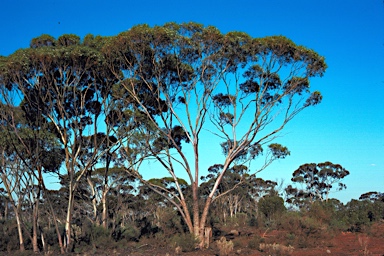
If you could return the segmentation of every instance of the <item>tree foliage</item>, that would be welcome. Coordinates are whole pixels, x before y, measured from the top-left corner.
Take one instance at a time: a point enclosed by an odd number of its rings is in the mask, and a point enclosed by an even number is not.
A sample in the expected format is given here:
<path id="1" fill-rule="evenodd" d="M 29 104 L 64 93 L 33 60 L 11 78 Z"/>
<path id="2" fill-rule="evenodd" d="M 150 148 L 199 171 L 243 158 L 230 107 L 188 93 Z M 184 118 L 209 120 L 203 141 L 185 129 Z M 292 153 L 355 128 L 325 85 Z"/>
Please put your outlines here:
<path id="1" fill-rule="evenodd" d="M 110 70 L 120 79 L 119 84 L 127 96 L 126 103 L 131 105 L 136 113 L 143 113 L 153 129 L 143 151 L 142 157 L 155 157 L 174 180 L 179 194 L 175 203 L 192 233 L 202 236 L 209 208 L 223 179 L 228 171 L 236 165 L 248 163 L 261 154 L 263 146 L 272 141 L 290 120 L 305 108 L 320 103 L 322 98 L 319 92 L 311 92 L 309 86 L 311 77 L 322 76 L 326 68 L 325 59 L 312 50 L 296 45 L 287 38 L 280 36 L 261 38 L 253 38 L 243 32 L 230 32 L 224 35 L 214 27 L 191 23 L 169 23 L 162 26 L 150 27 L 146 25 L 136 26 L 110 40 L 103 49 L 110 66 Z M 223 148 L 222 168 L 201 206 L 199 202 L 200 153 L 202 149 L 199 147 L 208 136 L 214 136 L 219 140 Z M 262 170 L 275 159 L 286 157 L 289 153 L 288 148 L 272 142 L 269 147 L 268 158 L 258 171 Z M 177 184 L 181 168 L 185 173 L 192 188 L 192 214 L 186 203 L 184 193 Z M 188 144 L 194 157 L 188 157 L 183 143 Z M 140 177 L 138 168 L 128 168 Z"/>
<path id="2" fill-rule="evenodd" d="M 291 185 L 287 187 L 286 192 L 289 195 L 288 202 L 301 204 L 307 200 L 311 202 L 318 200 L 327 201 L 332 190 L 338 191 L 346 189 L 346 185 L 341 181 L 351 173 L 340 165 L 329 162 L 323 162 L 325 163 L 313 164 L 315 163 L 301 165 L 298 169 L 293 172 L 291 181 L 296 184 L 301 184 L 303 188 L 301 189 L 295 188 Z"/>
<path id="3" fill-rule="evenodd" d="M 44 170 L 53 171 L 61 178 L 68 201 L 65 220 L 65 247 L 69 252 L 72 236 L 71 225 L 78 201 L 89 199 L 90 203 L 86 211 L 93 211 L 91 222 L 96 223 L 99 217 L 98 200 L 102 202 L 102 224 L 107 228 L 108 195 L 117 189 L 114 183 L 126 184 L 133 176 L 167 203 L 176 208 L 189 231 L 202 240 L 211 205 L 215 200 L 240 190 L 242 183 L 259 185 L 254 175 L 269 166 L 275 159 L 283 159 L 291 154 L 288 148 L 274 141 L 287 124 L 305 108 L 319 104 L 322 99 L 320 92 L 310 90 L 310 78 L 323 75 L 327 67 L 324 58 L 311 49 L 297 45 L 286 37 L 280 36 L 254 38 L 243 32 L 234 31 L 224 34 L 214 27 L 191 23 L 170 23 L 160 26 L 139 25 L 112 37 L 104 37 L 88 35 L 83 39 L 74 34 L 65 34 L 56 39 L 46 34 L 32 39 L 29 48 L 19 50 L 7 57 L 0 58 L 0 83 L 3 101 L 1 106 L 10 116 L 21 110 L 25 123 L 11 127 L 18 130 L 18 142 L 21 137 L 26 145 L 44 148 L 40 152 L 43 156 L 30 154 L 26 159 L 40 160 Z M 200 177 L 205 175 L 207 167 L 202 165 L 202 155 L 215 150 L 210 139 L 223 148 L 215 162 L 222 161 L 210 169 L 205 183 L 200 184 Z M 155 160 L 158 165 L 155 175 L 163 178 L 147 178 L 143 175 L 147 170 L 146 166 Z M 2 127 L 10 134 L 7 115 L 2 120 Z M 30 134 L 41 131 L 33 141 L 23 135 Z M 251 168 L 251 161 L 263 159 L 257 168 Z M 124 170 L 129 180 L 117 175 L 116 170 Z M 337 173 L 336 166 L 323 166 L 321 170 L 330 169 Z M 323 176 L 330 177 L 334 174 L 326 172 Z M 98 189 L 102 191 L 98 198 Z"/>

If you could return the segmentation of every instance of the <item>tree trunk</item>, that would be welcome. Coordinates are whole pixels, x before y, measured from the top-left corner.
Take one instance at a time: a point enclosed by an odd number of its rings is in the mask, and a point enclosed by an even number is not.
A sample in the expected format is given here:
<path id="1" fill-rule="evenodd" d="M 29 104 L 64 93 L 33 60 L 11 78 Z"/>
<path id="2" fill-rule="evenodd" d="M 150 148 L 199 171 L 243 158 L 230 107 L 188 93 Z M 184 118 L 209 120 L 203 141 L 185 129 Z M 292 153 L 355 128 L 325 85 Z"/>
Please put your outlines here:
<path id="1" fill-rule="evenodd" d="M 38 225 L 38 216 L 39 196 L 36 196 L 33 209 L 32 224 L 33 233 L 32 238 L 33 253 L 37 253 L 39 252 L 38 243 L 38 231 L 37 233 Z"/>
<path id="2" fill-rule="evenodd" d="M 4 220 L 7 220 L 8 218 L 8 202 L 6 199 L 5 203 L 4 218 Z"/>
<path id="3" fill-rule="evenodd" d="M 44 253 L 45 252 L 47 252 L 47 251 L 44 235 L 42 231 L 41 233 L 41 239 Z"/>
<path id="4" fill-rule="evenodd" d="M 204 208 L 201 216 L 200 221 L 199 235 L 200 243 L 199 247 L 202 248 L 204 247 L 204 231 L 207 218 L 209 211 L 215 192 L 221 181 L 223 176 L 225 173 L 231 161 L 228 161 L 228 159 L 224 165 L 223 170 L 219 176 L 218 177 L 212 189 L 205 202 Z"/>
<path id="5" fill-rule="evenodd" d="M 192 183 L 193 203 L 193 219 L 194 231 L 194 235 L 199 238 L 200 242 L 200 244 L 205 242 L 204 241 L 204 235 L 200 229 L 200 222 L 199 201 L 199 189 L 198 185 L 199 175 L 199 149 L 198 145 L 197 134 L 194 134 L 195 139 L 193 145 L 194 153 L 195 157 L 194 159 L 195 169 L 195 173 L 194 182 Z"/>
<path id="6" fill-rule="evenodd" d="M 233 218 L 234 212 L 234 207 L 233 202 L 230 201 L 232 201 L 230 197 L 229 197 L 228 201 L 229 207 L 230 217 Z"/>
<path id="7" fill-rule="evenodd" d="M 93 214 L 94 215 L 93 218 L 94 224 L 95 222 L 97 226 L 99 224 L 98 221 L 98 215 L 97 206 L 96 193 L 94 184 L 91 179 L 89 175 L 87 177 L 87 181 L 91 189 L 92 194 L 92 198 Z"/>
<path id="8" fill-rule="evenodd" d="M 107 207 L 107 196 L 108 190 L 105 186 L 102 193 L 102 204 L 103 208 L 102 213 L 102 225 L 105 230 L 108 226 L 107 219 L 108 208 Z"/>
<path id="9" fill-rule="evenodd" d="M 193 226 L 194 230 L 193 231 L 195 236 L 199 237 L 199 238 L 203 238 L 204 237 L 200 237 L 200 231 L 199 232 L 200 223 L 199 214 L 200 216 L 199 209 L 199 205 L 198 190 L 197 181 L 196 181 L 192 184 L 193 198 Z M 199 240 L 202 241 L 202 239 Z"/>
<path id="10" fill-rule="evenodd" d="M 204 235 L 205 225 L 207 218 L 209 210 L 210 204 L 211 206 L 212 199 L 211 195 L 209 195 L 206 200 L 206 201 L 203 212 L 201 216 L 200 223 L 199 232 L 199 236 L 200 242 L 199 247 L 202 248 L 204 247 Z"/>
<path id="11" fill-rule="evenodd" d="M 59 228 L 57 222 L 57 220 L 56 215 L 54 211 L 50 200 L 48 198 L 49 207 L 50 205 L 51 215 L 52 213 L 54 223 L 57 236 L 60 249 L 62 255 L 63 254 L 65 253 L 63 245 L 62 239 Z"/>
<path id="12" fill-rule="evenodd" d="M 19 246 L 20 251 L 25 251 L 23 236 L 22 231 L 21 223 L 19 214 L 20 206 L 20 202 L 17 207 L 13 208 L 15 209 L 15 215 L 17 223 L 17 227 L 19 238 L 19 242 L 20 248 Z"/>
<path id="13" fill-rule="evenodd" d="M 206 229 L 205 227 L 204 240 L 204 244 L 205 248 L 209 248 L 212 237 L 212 229 L 211 227 L 207 227 Z"/>
<path id="14" fill-rule="evenodd" d="M 61 254 L 64 254 L 65 252 L 63 244 L 61 235 L 59 229 L 56 219 L 56 217 L 54 217 L 55 225 L 55 229 L 57 234 L 59 246 L 60 248 Z"/>
<path id="15" fill-rule="evenodd" d="M 72 214 L 74 199 L 74 192 L 72 186 L 72 182 L 70 182 L 69 191 L 69 195 L 67 212 L 65 226 L 64 243 L 64 247 L 66 252 L 70 252 L 69 251 L 71 244 L 71 230 Z"/>

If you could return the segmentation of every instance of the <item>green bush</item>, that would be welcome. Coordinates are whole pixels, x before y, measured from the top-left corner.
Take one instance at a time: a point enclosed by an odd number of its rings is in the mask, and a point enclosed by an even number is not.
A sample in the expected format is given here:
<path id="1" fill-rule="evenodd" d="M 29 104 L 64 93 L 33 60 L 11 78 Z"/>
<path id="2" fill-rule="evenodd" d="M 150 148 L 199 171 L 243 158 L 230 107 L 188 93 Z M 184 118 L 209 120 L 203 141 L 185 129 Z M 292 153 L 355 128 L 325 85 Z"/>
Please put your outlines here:
<path id="1" fill-rule="evenodd" d="M 289 234 L 286 238 L 287 240 L 287 244 L 302 248 L 311 247 L 319 245 L 323 241 L 325 242 L 326 239 L 329 238 L 329 233 L 326 226 L 314 218 L 306 216 L 302 216 L 302 214 L 298 212 L 288 212 L 281 217 L 280 227 Z"/>
<path id="2" fill-rule="evenodd" d="M 295 245 L 297 240 L 296 236 L 294 236 L 296 235 L 292 233 L 288 233 L 287 235 L 286 233 L 286 244 L 289 245 Z"/>
<path id="3" fill-rule="evenodd" d="M 15 220 L 1 220 L 0 223 L 0 251 L 12 251 L 19 250 L 20 247 L 19 242 L 19 238 L 17 229 L 17 225 Z M 24 241 L 26 249 L 27 249 L 28 241 L 31 241 L 26 237 L 28 236 L 24 235 Z"/>
<path id="4" fill-rule="evenodd" d="M 247 214 L 243 213 L 238 213 L 231 217 L 229 218 L 227 224 L 228 226 L 237 227 L 243 227 L 248 225 L 248 223 L 249 223 Z"/>
<path id="5" fill-rule="evenodd" d="M 181 248 L 183 252 L 190 252 L 194 250 L 195 250 L 196 246 L 198 241 L 197 240 L 193 234 L 180 234 L 176 235 L 171 238 L 171 244 L 173 248 L 181 247 L 179 248 Z"/>
<path id="6" fill-rule="evenodd" d="M 384 205 L 379 202 L 373 202 L 366 200 L 361 201 L 355 200 L 351 200 L 345 207 L 344 213 L 344 217 L 346 224 L 348 227 L 348 231 L 359 232 L 363 231 L 368 228 L 376 221 L 381 220 L 384 210 Z"/>
<path id="7" fill-rule="evenodd" d="M 259 236 L 255 236 L 251 238 L 248 242 L 248 247 L 255 250 L 258 250 L 259 248 L 260 243 L 264 242 L 264 239 Z"/>
<path id="8" fill-rule="evenodd" d="M 282 213 L 286 212 L 286 208 L 284 205 L 284 201 L 281 197 L 277 196 L 267 196 L 262 198 L 261 198 L 259 202 L 258 203 L 258 208 L 259 212 L 266 220 L 270 221 L 275 220 L 280 217 Z"/>
<path id="9" fill-rule="evenodd" d="M 77 250 L 81 250 L 83 252 L 91 247 L 95 249 L 96 248 L 115 248 L 115 242 L 111 235 L 109 230 L 104 228 L 104 227 L 99 225 L 95 225 L 90 222 L 84 222 L 81 228 L 81 233 L 77 238 L 76 240 L 77 242 L 76 246 Z"/>
<path id="10" fill-rule="evenodd" d="M 163 233 L 168 234 L 183 233 L 185 230 L 185 226 L 182 221 L 181 217 L 177 211 L 176 211 L 172 208 L 158 207 L 156 211 L 158 217 L 157 222 L 160 229 Z"/>
<path id="11" fill-rule="evenodd" d="M 259 225 L 257 218 L 253 215 L 249 218 L 249 223 L 247 224 L 251 227 L 256 227 L 256 229 Z"/>
<path id="12" fill-rule="evenodd" d="M 123 239 L 127 241 L 138 241 L 140 235 L 140 231 L 135 227 L 132 226 L 122 227 L 121 239 Z"/>

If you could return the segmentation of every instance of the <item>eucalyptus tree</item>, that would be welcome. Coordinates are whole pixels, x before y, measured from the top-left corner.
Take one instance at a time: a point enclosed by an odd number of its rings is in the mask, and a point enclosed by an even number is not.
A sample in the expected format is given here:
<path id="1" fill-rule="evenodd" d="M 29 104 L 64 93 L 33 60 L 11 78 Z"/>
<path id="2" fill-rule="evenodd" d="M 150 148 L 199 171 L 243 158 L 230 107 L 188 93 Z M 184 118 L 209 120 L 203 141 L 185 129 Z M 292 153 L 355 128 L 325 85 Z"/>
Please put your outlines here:
<path id="1" fill-rule="evenodd" d="M 215 212 L 215 216 L 223 215 L 224 223 L 226 220 L 227 216 L 234 217 L 237 213 L 241 212 L 253 215 L 257 213 L 259 207 L 257 207 L 259 200 L 265 196 L 273 196 L 277 194 L 276 190 L 277 182 L 269 180 L 265 180 L 261 178 L 257 178 L 255 174 L 249 174 L 250 171 L 248 167 L 244 165 L 234 165 L 233 167 L 228 169 L 227 172 L 217 190 L 215 196 L 215 202 L 213 206 L 214 210 L 211 212 Z M 208 168 L 208 175 L 200 177 L 203 182 L 199 187 L 203 195 L 205 192 L 210 191 L 217 178 L 217 176 L 224 166 L 220 164 L 216 164 Z"/>
<path id="2" fill-rule="evenodd" d="M 108 165 L 103 167 L 95 169 L 92 173 L 92 188 L 95 192 L 94 196 L 97 200 L 96 211 L 98 219 L 97 218 L 97 223 L 101 223 L 104 228 L 107 228 L 110 221 L 109 218 L 109 211 L 113 212 L 112 216 L 119 215 L 124 216 L 123 211 L 129 211 L 129 209 L 124 208 L 124 200 L 130 197 L 136 192 L 136 178 L 129 176 L 127 176 L 125 172 L 122 168 L 114 167 L 110 168 Z M 101 207 L 101 215 L 99 212 Z M 114 206 L 111 208 L 112 204 Z M 108 201 L 112 200 L 112 202 Z"/>
<path id="3" fill-rule="evenodd" d="M 258 206 L 258 202 L 263 198 L 267 196 L 276 196 L 278 195 L 278 191 L 277 189 L 278 183 L 274 181 L 269 180 L 265 180 L 261 178 L 257 178 L 256 176 L 252 175 L 248 182 L 248 186 L 249 188 L 248 193 L 250 196 L 253 208 L 255 213 L 258 213 L 259 209 Z M 279 184 L 280 187 L 282 185 L 280 184 Z M 248 207 L 251 208 L 252 210 L 252 207 Z"/>
<path id="4" fill-rule="evenodd" d="M 330 192 L 333 190 L 338 191 L 346 189 L 346 185 L 341 181 L 351 173 L 340 165 L 332 163 L 328 161 L 326 162 L 317 164 L 313 163 L 301 165 L 298 169 L 293 172 L 291 182 L 302 186 L 300 188 L 296 188 L 291 185 L 287 187 L 286 192 L 292 198 L 288 198 L 288 202 L 295 202 L 299 204 L 305 203 L 306 200 L 312 203 L 317 200 L 324 201 L 328 201 Z"/>
<path id="5" fill-rule="evenodd" d="M 360 196 L 359 199 L 360 200 L 369 200 L 373 202 L 379 201 L 384 202 L 384 193 L 382 193 L 375 191 L 372 191 L 365 193 Z"/>
<path id="6" fill-rule="evenodd" d="M 2 100 L 0 107 L 1 111 L 0 116 L 1 123 L 0 130 L 0 145 L 3 151 L 2 157 L 8 159 L 3 163 L 4 169 L 4 174 L 13 176 L 18 182 L 25 194 L 25 198 L 30 205 L 32 211 L 29 215 L 28 221 L 32 224 L 32 244 L 34 252 L 39 252 L 38 241 L 39 230 L 42 229 L 38 227 L 39 203 L 45 186 L 43 177 L 43 173 L 57 170 L 60 166 L 63 160 L 59 143 L 56 134 L 52 133 L 49 124 L 37 113 L 29 113 L 27 104 L 23 101 L 17 104 L 20 99 L 17 90 L 9 90 L 1 85 L 0 96 Z M 5 162 L 13 161 L 15 158 L 22 163 L 17 171 L 14 170 L 10 173 L 6 173 L 8 169 L 4 166 Z M 6 186 L 7 190 L 13 186 Z M 25 225 L 25 221 L 21 221 Z"/>
<path id="7" fill-rule="evenodd" d="M 143 176 L 145 168 L 142 161 L 136 161 L 125 169 L 140 178 L 142 182 L 167 199 L 176 207 L 185 221 L 190 232 L 202 239 L 209 209 L 216 197 L 216 192 L 228 170 L 237 164 L 247 164 L 262 154 L 272 160 L 286 157 L 289 153 L 288 149 L 276 143 L 271 143 L 288 123 L 305 108 L 319 104 L 322 98 L 320 92 L 310 90 L 310 78 L 323 75 L 326 68 L 325 59 L 312 50 L 295 44 L 284 36 L 273 36 L 262 38 L 253 38 L 244 32 L 230 32 L 224 35 L 215 27 L 191 23 L 180 24 L 170 23 L 163 26 L 150 27 L 146 25 L 136 26 L 110 40 L 103 48 L 104 53 L 109 62 L 111 72 L 121 80 L 117 87 L 128 95 L 125 99 L 126 104 L 131 106 L 132 112 L 145 119 L 151 129 L 147 134 L 143 134 L 140 142 L 144 149 L 136 152 L 135 159 L 156 159 L 160 169 L 165 170 L 175 183 L 176 191 L 170 191 L 165 187 L 152 183 Z M 199 178 L 201 174 L 201 155 L 218 155 L 217 148 L 220 144 L 223 148 L 222 167 L 211 189 L 204 195 L 205 201 L 200 204 Z M 186 176 L 192 191 L 191 195 L 192 207 L 187 206 L 187 199 L 177 178 Z M 252 172 L 257 172 L 265 168 L 270 161 L 266 160 L 267 165 L 262 164 Z"/>
<path id="8" fill-rule="evenodd" d="M 242 206 L 242 201 L 246 201 L 249 197 L 247 180 L 248 182 L 249 175 L 246 175 L 249 170 L 247 166 L 241 165 L 234 165 L 233 167 L 228 169 L 226 174 L 223 178 L 222 181 L 218 187 L 215 196 L 215 203 L 213 206 L 213 208 L 223 215 L 224 222 L 226 222 L 227 216 L 233 217 L 239 212 L 241 212 Z M 199 178 L 204 182 L 200 186 L 200 190 L 204 195 L 204 191 L 209 192 L 212 188 L 215 182 L 223 167 L 224 166 L 220 164 L 216 164 L 208 168 L 209 175 Z"/>
<path id="9" fill-rule="evenodd" d="M 77 35 L 64 35 L 56 39 L 47 34 L 31 40 L 30 48 L 18 50 L 3 62 L 0 80 L 3 87 L 9 90 L 17 91 L 20 99 L 31 118 L 42 117 L 49 125 L 58 138 L 64 159 L 63 168 L 56 174 L 61 175 L 63 170 L 68 176 L 68 197 L 67 214 L 65 222 L 65 246 L 68 251 L 71 241 L 71 226 L 72 214 L 76 191 L 79 183 L 94 167 L 98 160 L 112 147 L 116 145 L 117 141 L 110 142 L 107 147 L 100 150 L 110 136 L 100 123 L 105 122 L 105 114 L 109 109 L 111 88 L 117 79 L 104 65 L 105 60 L 99 50 L 106 38 L 87 36 L 82 42 Z M 88 147 L 92 150 L 83 150 Z M 112 129 L 107 131 L 113 133 Z"/>
<path id="10" fill-rule="evenodd" d="M 1 156 L 0 160 L 1 160 L 0 172 L 1 176 L 1 186 L 5 188 L 6 193 L 8 201 L 12 207 L 17 226 L 17 229 L 19 241 L 19 248 L 20 252 L 25 250 L 25 245 L 24 243 L 25 239 L 23 235 L 23 225 L 21 213 L 22 213 L 22 205 L 24 200 L 23 185 L 21 178 L 22 162 L 16 154 L 12 154 L 12 156 L 8 153 L 2 148 Z"/>
<path id="11" fill-rule="evenodd" d="M 226 174 L 223 178 L 215 193 L 215 200 L 212 209 L 215 213 L 215 217 L 221 217 L 225 223 L 228 217 L 234 217 L 239 212 L 246 209 L 242 204 L 250 199 L 249 190 L 249 181 L 252 175 L 248 175 L 249 171 L 248 167 L 244 165 L 235 165 L 228 169 Z M 202 195 L 209 193 L 214 185 L 217 178 L 224 166 L 221 164 L 216 164 L 208 168 L 208 175 L 200 177 L 202 182 L 200 185 L 200 191 Z"/>

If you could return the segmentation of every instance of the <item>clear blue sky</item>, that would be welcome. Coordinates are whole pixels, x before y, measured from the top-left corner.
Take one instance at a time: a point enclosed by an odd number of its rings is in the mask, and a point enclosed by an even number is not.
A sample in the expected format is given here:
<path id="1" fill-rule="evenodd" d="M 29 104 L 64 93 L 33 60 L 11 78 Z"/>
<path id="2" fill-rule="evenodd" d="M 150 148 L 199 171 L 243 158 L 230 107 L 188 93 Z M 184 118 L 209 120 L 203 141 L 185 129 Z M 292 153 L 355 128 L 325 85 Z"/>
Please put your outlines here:
<path id="1" fill-rule="evenodd" d="M 285 144 L 291 151 L 291 156 L 272 165 L 259 176 L 266 179 L 279 180 L 284 179 L 287 184 L 293 171 L 300 165 L 305 163 L 329 161 L 340 164 L 350 171 L 351 175 L 344 180 L 348 187 L 345 191 L 330 195 L 346 202 L 368 191 L 384 191 L 384 4 L 382 0 L 251 0 L 245 1 L 211 0 L 135 1 L 102 1 L 98 0 L 58 1 L 2 0 L 0 7 L 0 55 L 6 56 L 18 49 L 28 47 L 30 39 L 45 33 L 57 37 L 65 33 L 73 33 L 82 37 L 89 33 L 97 35 L 115 35 L 137 24 L 161 25 L 168 21 L 183 22 L 193 21 L 218 27 L 223 33 L 234 30 L 243 31 L 254 37 L 260 37 L 268 35 L 285 35 L 297 43 L 313 49 L 325 57 L 329 67 L 324 78 L 313 80 L 312 87 L 321 91 L 324 97 L 323 102 L 318 106 L 304 111 L 285 128 L 284 135 L 278 142 Z"/>

